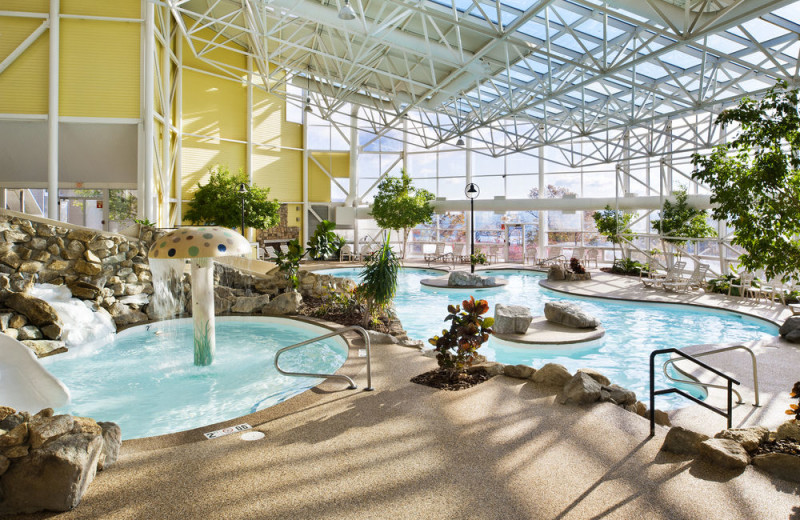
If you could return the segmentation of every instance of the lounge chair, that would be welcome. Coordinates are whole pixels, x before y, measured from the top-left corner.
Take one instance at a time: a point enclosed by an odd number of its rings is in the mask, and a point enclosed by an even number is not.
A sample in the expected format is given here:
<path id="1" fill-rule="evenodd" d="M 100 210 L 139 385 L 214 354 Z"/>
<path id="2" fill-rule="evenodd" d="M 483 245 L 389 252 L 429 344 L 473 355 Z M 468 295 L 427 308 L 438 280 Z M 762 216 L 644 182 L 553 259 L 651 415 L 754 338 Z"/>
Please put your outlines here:
<path id="1" fill-rule="evenodd" d="M 440 257 L 444 254 L 444 250 L 445 244 L 442 242 L 436 242 L 435 249 L 433 253 L 426 253 L 423 255 L 423 259 L 428 262 L 434 261 Z"/>
<path id="2" fill-rule="evenodd" d="M 737 288 L 740 297 L 744 298 L 751 297 L 755 298 L 758 302 L 759 294 L 758 288 L 753 286 L 753 284 L 755 277 L 754 273 L 745 271 L 740 274 L 739 283 L 731 283 L 728 292 L 728 296 L 732 296 L 733 288 Z"/>
<path id="3" fill-rule="evenodd" d="M 536 245 L 531 243 L 526 244 L 524 262 L 525 263 L 537 264 L 537 258 L 538 254 Z"/>
<path id="4" fill-rule="evenodd" d="M 676 261 L 667 271 L 666 273 L 659 275 L 660 274 L 651 273 L 651 277 L 648 278 L 642 277 L 641 282 L 645 288 L 661 288 L 664 283 L 675 283 L 681 281 L 681 274 L 686 265 L 686 261 Z"/>
<path id="5" fill-rule="evenodd" d="M 584 263 L 585 267 L 589 267 L 589 264 L 593 261 L 595 265 L 595 268 L 598 268 L 599 249 L 587 249 L 584 257 L 585 261 Z"/>
<path id="6" fill-rule="evenodd" d="M 490 245 L 489 247 L 489 251 L 487 255 L 487 260 L 488 260 L 493 258 L 495 263 L 499 263 L 499 252 L 500 246 L 498 245 Z"/>
<path id="7" fill-rule="evenodd" d="M 710 267 L 706 264 L 700 264 L 698 263 L 689 278 L 671 282 L 664 281 L 661 285 L 665 291 L 680 292 L 687 292 L 694 289 L 699 289 L 705 287 L 705 279 Z"/>

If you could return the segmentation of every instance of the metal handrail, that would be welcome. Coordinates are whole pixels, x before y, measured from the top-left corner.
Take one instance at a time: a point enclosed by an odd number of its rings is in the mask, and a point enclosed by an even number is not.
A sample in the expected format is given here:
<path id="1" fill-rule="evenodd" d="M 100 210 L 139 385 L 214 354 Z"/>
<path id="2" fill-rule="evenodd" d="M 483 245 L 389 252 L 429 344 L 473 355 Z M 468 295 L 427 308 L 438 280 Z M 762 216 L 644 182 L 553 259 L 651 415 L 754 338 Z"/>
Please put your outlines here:
<path id="1" fill-rule="evenodd" d="M 756 357 L 753 351 L 749 348 L 743 345 L 736 345 L 693 354 L 694 357 L 700 357 L 732 350 L 746 350 L 750 355 L 752 360 L 755 400 L 754 407 L 760 407 L 758 378 Z M 704 383 L 696 380 L 679 379 L 669 375 L 667 371 L 668 366 L 673 366 L 679 359 L 673 358 L 665 362 L 663 366 L 663 370 L 666 377 L 670 380 L 676 382 L 690 384 L 707 388 L 714 388 L 723 389 L 727 386 L 708 383 Z M 741 395 L 735 388 L 733 391 L 737 396 L 739 400 L 737 404 L 743 404 L 743 400 Z M 676 367 L 676 370 L 682 371 Z"/>
<path id="2" fill-rule="evenodd" d="M 651 352 L 649 364 L 650 376 L 650 437 L 655 436 L 655 396 L 676 393 L 714 412 L 727 418 L 727 426 L 730 430 L 732 426 L 732 405 L 733 383 L 739 385 L 740 382 L 716 369 L 689 355 L 675 348 L 662 349 Z M 674 353 L 727 380 L 727 412 L 706 403 L 677 388 L 671 388 L 655 391 L 655 356 L 661 354 L 666 354 L 668 353 Z"/>
<path id="3" fill-rule="evenodd" d="M 339 336 L 348 331 L 356 331 L 364 338 L 367 356 L 367 387 L 364 388 L 365 392 L 374 390 L 371 383 L 371 353 L 369 336 L 366 330 L 359 326 L 350 326 L 338 329 L 327 334 L 279 349 L 275 354 L 274 363 L 276 370 L 283 375 L 292 376 L 342 379 L 348 381 L 350 385 L 349 390 L 358 388 L 353 379 L 345 375 L 335 374 L 323 374 L 292 372 L 285 371 L 279 367 L 279 357 L 282 353 L 322 340 L 335 336 Z"/>

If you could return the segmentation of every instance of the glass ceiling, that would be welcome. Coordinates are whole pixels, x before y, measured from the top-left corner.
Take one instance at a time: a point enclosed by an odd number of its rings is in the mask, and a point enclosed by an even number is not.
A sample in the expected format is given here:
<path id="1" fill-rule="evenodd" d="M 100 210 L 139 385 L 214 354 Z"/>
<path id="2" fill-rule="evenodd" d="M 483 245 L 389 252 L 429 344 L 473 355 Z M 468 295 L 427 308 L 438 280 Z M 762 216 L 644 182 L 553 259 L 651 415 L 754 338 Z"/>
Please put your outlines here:
<path id="1" fill-rule="evenodd" d="M 497 156 L 547 145 L 569 148 L 575 138 L 590 138 L 615 148 L 603 161 L 613 160 L 613 153 L 659 155 L 675 148 L 671 145 L 655 151 L 652 143 L 672 141 L 674 127 L 696 124 L 696 114 L 716 113 L 746 95 L 758 95 L 781 79 L 797 85 L 800 30 L 800 3 L 786 0 L 476 0 L 351 0 L 357 19 L 348 21 L 337 18 L 343 0 L 171 0 L 171 13 L 194 55 L 233 77 L 240 78 L 248 71 L 214 59 L 216 48 L 227 47 L 252 57 L 260 75 L 260 86 L 278 96 L 292 97 L 293 87 L 308 88 L 320 114 L 328 119 L 349 103 L 370 107 L 380 116 L 372 119 L 377 134 L 404 127 L 431 147 L 468 133 Z M 703 149 L 713 137 L 698 134 L 695 144 L 685 139 L 685 145 Z"/>

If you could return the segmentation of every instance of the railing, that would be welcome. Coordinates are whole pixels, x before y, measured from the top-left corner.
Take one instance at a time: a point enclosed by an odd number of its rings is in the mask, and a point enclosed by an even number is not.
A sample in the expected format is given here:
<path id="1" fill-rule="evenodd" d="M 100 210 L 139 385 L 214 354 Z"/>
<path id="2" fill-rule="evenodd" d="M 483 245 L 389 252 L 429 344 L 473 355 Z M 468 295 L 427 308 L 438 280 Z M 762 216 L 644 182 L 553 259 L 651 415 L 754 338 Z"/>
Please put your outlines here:
<path id="1" fill-rule="evenodd" d="M 760 407 L 757 362 L 754 352 L 749 348 L 743 345 L 736 345 L 693 354 L 692 356 L 696 358 L 733 350 L 745 350 L 750 354 L 752 363 L 755 399 L 754 407 Z M 696 380 L 681 379 L 670 376 L 667 372 L 668 366 L 672 366 L 680 359 L 670 359 L 665 362 L 663 366 L 664 375 L 671 381 L 681 383 L 690 384 L 707 388 L 714 388 L 723 389 L 727 387 L 721 385 L 700 382 Z M 736 389 L 731 390 L 738 398 L 737 404 L 743 404 L 743 400 L 741 395 Z"/>
<path id="2" fill-rule="evenodd" d="M 741 384 L 737 380 L 675 348 L 662 349 L 651 352 L 650 357 L 650 436 L 655 436 L 655 396 L 676 393 L 714 412 L 727 418 L 727 427 L 732 428 L 732 404 L 733 384 Z M 671 388 L 655 391 L 655 356 L 668 353 L 674 353 L 727 380 L 727 412 L 706 403 L 677 388 Z"/>
<path id="3" fill-rule="evenodd" d="M 364 388 L 365 392 L 374 390 L 371 383 L 371 356 L 370 341 L 368 333 L 361 326 L 350 326 L 338 329 L 327 334 L 279 349 L 275 354 L 274 363 L 276 370 L 283 375 L 304 377 L 327 378 L 346 380 L 350 385 L 350 389 L 358 388 L 353 379 L 347 376 L 338 374 L 321 374 L 311 373 L 289 372 L 280 368 L 279 363 L 279 358 L 282 353 L 322 340 L 335 336 L 339 336 L 348 331 L 357 331 L 364 339 L 366 347 L 367 375 L 367 387 Z"/>

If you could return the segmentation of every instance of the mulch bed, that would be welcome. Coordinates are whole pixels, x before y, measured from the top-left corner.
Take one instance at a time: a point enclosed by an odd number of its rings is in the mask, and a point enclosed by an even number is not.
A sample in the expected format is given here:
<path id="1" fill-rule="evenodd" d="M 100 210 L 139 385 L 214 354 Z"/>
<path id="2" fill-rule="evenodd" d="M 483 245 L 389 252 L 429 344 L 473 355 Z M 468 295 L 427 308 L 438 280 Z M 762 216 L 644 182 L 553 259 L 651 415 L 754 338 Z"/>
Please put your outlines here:
<path id="1" fill-rule="evenodd" d="M 410 380 L 411 382 L 428 386 L 439 389 L 455 391 L 470 388 L 488 380 L 491 376 L 483 369 L 477 369 L 469 373 L 456 373 L 452 379 L 449 372 L 445 369 L 440 368 L 416 376 Z"/>
<path id="2" fill-rule="evenodd" d="M 757 454 L 778 453 L 800 456 L 800 442 L 787 439 L 762 443 L 757 451 Z"/>
<path id="3" fill-rule="evenodd" d="M 351 326 L 353 325 L 362 326 L 362 316 L 361 312 L 333 312 L 319 313 L 318 310 L 323 304 L 323 300 L 318 298 L 304 297 L 302 302 L 298 311 L 300 315 L 319 318 L 345 326 Z M 367 329 L 385 333 L 390 333 L 388 321 L 384 316 L 378 323 L 371 323 Z"/>

